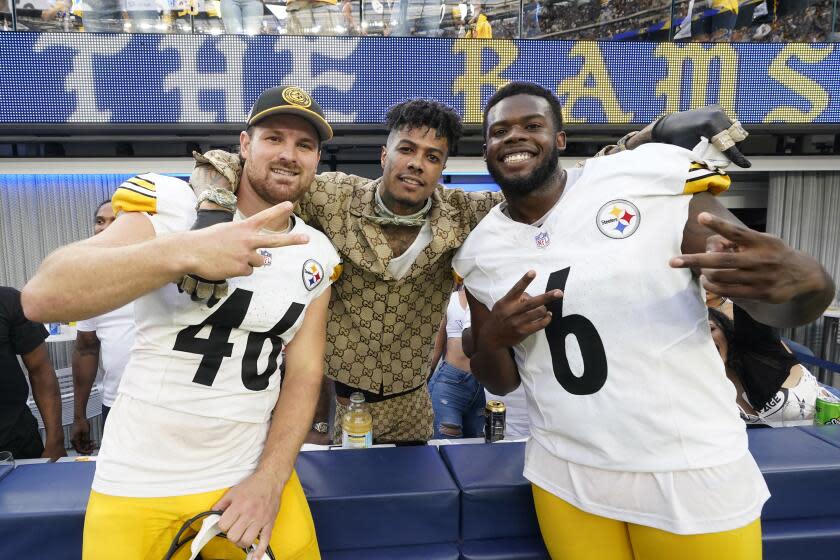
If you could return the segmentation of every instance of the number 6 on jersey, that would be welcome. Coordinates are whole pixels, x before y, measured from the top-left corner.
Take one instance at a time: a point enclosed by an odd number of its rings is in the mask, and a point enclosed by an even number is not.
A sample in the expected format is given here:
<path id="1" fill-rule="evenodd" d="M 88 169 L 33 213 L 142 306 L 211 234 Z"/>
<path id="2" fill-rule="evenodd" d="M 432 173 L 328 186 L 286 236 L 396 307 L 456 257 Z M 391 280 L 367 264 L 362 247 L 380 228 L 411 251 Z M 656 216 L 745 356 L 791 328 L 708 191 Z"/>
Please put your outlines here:
<path id="1" fill-rule="evenodd" d="M 549 347 L 555 377 L 562 387 L 570 393 L 577 395 L 586 395 L 595 393 L 601 389 L 606 381 L 608 370 L 605 351 L 601 338 L 592 322 L 580 314 L 562 316 L 565 297 L 547 304 L 546 306 L 553 316 L 551 323 L 544 329 Z M 571 371 L 566 351 L 565 338 L 571 334 L 577 339 L 584 366 L 582 375 L 578 376 Z M 546 292 L 558 289 L 566 293 L 565 288 L 570 272 L 570 267 L 551 273 L 546 286 Z"/>

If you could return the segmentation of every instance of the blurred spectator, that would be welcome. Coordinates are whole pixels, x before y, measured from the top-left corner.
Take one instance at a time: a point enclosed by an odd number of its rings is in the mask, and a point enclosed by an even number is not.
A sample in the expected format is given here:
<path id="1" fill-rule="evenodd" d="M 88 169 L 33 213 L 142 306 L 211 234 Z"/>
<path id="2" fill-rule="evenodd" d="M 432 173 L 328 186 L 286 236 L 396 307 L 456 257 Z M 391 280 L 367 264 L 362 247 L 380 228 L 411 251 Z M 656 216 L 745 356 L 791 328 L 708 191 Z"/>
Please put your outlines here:
<path id="1" fill-rule="evenodd" d="M 352 0 L 342 0 L 341 10 L 347 35 L 361 35 L 361 29 L 357 23 L 354 15 L 355 9 Z"/>
<path id="2" fill-rule="evenodd" d="M 27 1 L 16 7 L 17 30 L 21 31 L 60 32 L 81 30 L 81 11 L 78 4 L 68 0 L 34 0 L 33 2 Z"/>
<path id="3" fill-rule="evenodd" d="M 259 33 L 261 28 L 264 8 L 261 0 L 221 0 L 220 7 L 222 20 L 225 28 L 225 32 L 229 34 L 243 34 L 254 35 Z"/>
<path id="4" fill-rule="evenodd" d="M 158 33 L 166 31 L 167 27 L 162 20 L 170 18 L 169 7 L 166 0 L 124 0 L 125 4 L 125 19 L 124 30 L 128 32 L 143 33 Z"/>
<path id="5" fill-rule="evenodd" d="M 11 451 L 16 459 L 47 457 L 53 460 L 65 456 L 60 390 L 56 374 L 50 361 L 45 342 L 48 332 L 42 324 L 30 321 L 24 316 L 19 291 L 8 287 L 0 287 L 0 450 Z M 28 374 L 33 396 L 43 421 L 46 433 L 46 445 L 42 444 L 37 421 L 27 405 L 29 389 L 18 361 L 18 354 L 21 358 Z"/>
<path id="6" fill-rule="evenodd" d="M 115 310 L 87 320 L 77 322 L 77 336 L 72 358 L 72 369 L 74 392 L 74 421 L 71 433 L 71 442 L 78 453 L 89 454 L 94 450 L 90 435 L 90 427 L 87 417 L 88 402 L 101 359 L 102 368 L 104 372 L 102 380 L 102 420 L 104 429 L 108 414 L 116 399 L 118 388 L 134 342 L 135 327 L 134 304 L 130 303 Z M 95 212 L 94 235 L 101 233 L 114 222 L 114 213 L 109 199 L 100 205 Z"/>
<path id="7" fill-rule="evenodd" d="M 82 14 L 84 31 L 93 32 L 106 32 L 119 33 L 125 31 L 124 20 L 128 17 L 125 11 L 125 3 L 121 0 L 85 0 L 86 8 Z"/>
<path id="8" fill-rule="evenodd" d="M 193 16 L 192 23 L 193 28 L 196 33 L 216 34 L 220 34 L 224 31 L 221 17 L 220 0 L 196 0 L 196 7 L 197 15 Z"/>
<path id="9" fill-rule="evenodd" d="M 738 18 L 739 8 L 739 4 L 738 0 L 710 0 L 711 8 L 718 12 L 711 16 L 711 37 L 713 41 L 726 41 L 730 40 Z"/>
<path id="10" fill-rule="evenodd" d="M 491 25 L 487 17 L 483 12 L 481 2 L 475 1 L 472 5 L 472 16 L 467 24 L 465 38 L 478 38 L 485 39 L 492 38 L 493 35 Z"/>
<path id="11" fill-rule="evenodd" d="M 336 35 L 341 33 L 344 18 L 337 5 L 336 0 L 289 0 L 286 6 L 288 17 L 288 26 L 286 32 L 291 35 Z"/>
<path id="12" fill-rule="evenodd" d="M 768 424 L 783 425 L 788 422 L 813 420 L 816 397 L 837 401 L 832 393 L 820 385 L 812 374 L 800 364 L 771 328 L 757 322 L 735 305 L 733 321 L 717 309 L 709 309 L 709 324 L 714 342 L 724 362 L 727 376 L 736 388 L 736 401 L 745 422 L 749 424 Z"/>
<path id="13" fill-rule="evenodd" d="M 458 290 L 452 293 L 436 339 L 431 364 L 432 376 L 429 382 L 429 389 L 434 415 L 434 438 L 469 438 L 480 437 L 483 433 L 485 397 L 482 385 L 478 381 L 470 372 L 470 359 L 465 355 L 462 345 L 462 332 L 469 317 L 469 310 L 464 289 L 461 285 Z"/>
<path id="14" fill-rule="evenodd" d="M 12 30 L 11 9 L 11 0 L 0 0 L 0 31 L 8 31 Z"/>

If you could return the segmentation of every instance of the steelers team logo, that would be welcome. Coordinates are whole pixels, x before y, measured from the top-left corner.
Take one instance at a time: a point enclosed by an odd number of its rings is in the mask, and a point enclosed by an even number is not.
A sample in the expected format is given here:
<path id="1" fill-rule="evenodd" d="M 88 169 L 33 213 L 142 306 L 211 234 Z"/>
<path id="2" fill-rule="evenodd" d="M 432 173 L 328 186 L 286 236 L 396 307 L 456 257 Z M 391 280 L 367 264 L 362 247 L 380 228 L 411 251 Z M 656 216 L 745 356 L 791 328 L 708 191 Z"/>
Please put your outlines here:
<path id="1" fill-rule="evenodd" d="M 303 265 L 302 273 L 302 277 L 305 288 L 311 291 L 320 284 L 324 277 L 324 269 L 315 259 L 307 259 Z"/>
<path id="2" fill-rule="evenodd" d="M 289 104 L 304 107 L 309 107 L 312 103 L 312 99 L 306 92 L 299 88 L 295 87 L 287 87 L 283 89 L 282 94 L 283 99 Z"/>
<path id="3" fill-rule="evenodd" d="M 626 200 L 618 199 L 606 203 L 599 210 L 596 217 L 596 224 L 599 230 L 606 236 L 613 239 L 624 239 L 629 237 L 638 229 L 640 222 L 640 213 L 637 207 L 632 203 Z"/>

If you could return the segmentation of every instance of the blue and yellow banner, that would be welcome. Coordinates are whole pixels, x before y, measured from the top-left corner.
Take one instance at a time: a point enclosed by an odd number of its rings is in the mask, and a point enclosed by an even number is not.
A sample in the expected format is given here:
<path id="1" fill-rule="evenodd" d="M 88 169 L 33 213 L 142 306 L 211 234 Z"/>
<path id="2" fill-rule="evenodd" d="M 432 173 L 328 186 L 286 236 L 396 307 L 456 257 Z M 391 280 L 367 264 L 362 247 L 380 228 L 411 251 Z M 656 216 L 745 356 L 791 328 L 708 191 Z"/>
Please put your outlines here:
<path id="1" fill-rule="evenodd" d="M 480 123 L 483 104 L 498 87 L 511 80 L 532 80 L 558 93 L 570 123 L 643 124 L 669 112 L 718 103 L 744 123 L 840 123 L 840 48 L 835 44 L 667 43 L 485 40 L 465 39 L 294 37 L 279 36 L 124 35 L 0 32 L 0 123 L 163 123 L 168 124 L 243 123 L 253 102 L 266 87 L 292 84 L 310 90 L 326 111 L 329 121 L 338 124 L 381 123 L 389 105 L 414 97 L 430 98 L 452 105 L 468 123 Z"/>

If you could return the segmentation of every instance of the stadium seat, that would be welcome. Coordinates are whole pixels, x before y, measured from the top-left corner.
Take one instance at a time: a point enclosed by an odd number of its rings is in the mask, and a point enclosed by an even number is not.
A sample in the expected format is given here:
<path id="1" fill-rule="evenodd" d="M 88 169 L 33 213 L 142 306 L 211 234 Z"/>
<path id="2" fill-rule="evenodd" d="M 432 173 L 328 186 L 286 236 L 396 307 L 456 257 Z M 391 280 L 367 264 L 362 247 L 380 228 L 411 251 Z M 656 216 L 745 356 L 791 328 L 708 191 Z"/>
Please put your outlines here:
<path id="1" fill-rule="evenodd" d="M 548 553 L 539 534 L 529 537 L 494 539 L 464 541 L 461 550 L 461 559 L 469 560 L 550 560 Z"/>
<path id="2" fill-rule="evenodd" d="M 2 491 L 0 495 L 0 559 L 27 558 L 76 559 L 81 557 L 84 516 L 94 472 L 95 462 L 74 462 L 70 463 L 20 465 L 10 474 L 2 480 Z"/>
<path id="3" fill-rule="evenodd" d="M 524 464 L 524 442 L 440 447 L 441 455 L 448 466 L 461 492 L 461 534 L 463 539 L 462 552 L 463 557 L 475 560 L 489 560 L 505 558 L 540 559 L 548 557 L 541 538 L 535 514 L 530 484 L 522 475 Z"/>
<path id="4" fill-rule="evenodd" d="M 322 551 L 322 560 L 396 560 L 457 560 L 461 557 L 458 547 L 454 544 L 429 544 L 413 546 L 391 547 L 372 549 L 359 549 L 336 551 Z"/>
<path id="5" fill-rule="evenodd" d="M 799 427 L 799 429 L 810 435 L 837 447 L 840 448 L 840 425 L 828 425 L 824 426 L 805 426 Z"/>
<path id="6" fill-rule="evenodd" d="M 786 560 L 802 558 L 836 560 L 840 554 L 840 489 L 840 441 L 837 431 L 811 427 L 749 430 L 750 449 L 762 471 L 772 496 L 762 511 L 764 560 Z M 837 443 L 829 443 L 830 438 Z"/>
<path id="7" fill-rule="evenodd" d="M 826 496 L 840 496 L 840 448 L 821 440 L 798 428 L 777 428 L 765 430 L 752 430 L 748 432 L 750 449 L 766 480 L 772 496 L 765 506 L 762 516 L 764 521 L 813 518 L 835 518 L 840 524 L 840 499 L 826 500 Z"/>
<path id="8" fill-rule="evenodd" d="M 391 547 L 412 547 L 404 552 L 426 558 L 446 558 L 446 549 L 439 546 L 428 547 L 425 555 L 416 545 L 455 545 L 459 538 L 459 492 L 435 447 L 399 447 L 300 453 L 297 463 L 297 470 L 309 502 L 322 552 L 347 551 L 348 557 L 373 558 L 370 550 L 364 552 L 354 549 L 377 549 Z M 404 557 L 402 553 L 390 557 Z"/>
<path id="9" fill-rule="evenodd" d="M 801 559 L 814 560 L 836 560 L 840 555 L 840 520 L 836 518 L 811 518 L 807 519 L 762 522 L 763 544 L 763 560 L 797 560 Z"/>
<path id="10" fill-rule="evenodd" d="M 523 476 L 525 443 L 506 443 L 446 446 L 440 448 L 441 455 L 461 491 L 461 533 L 464 540 L 490 539 L 539 535 L 539 531 L 534 510 L 530 483 Z"/>

